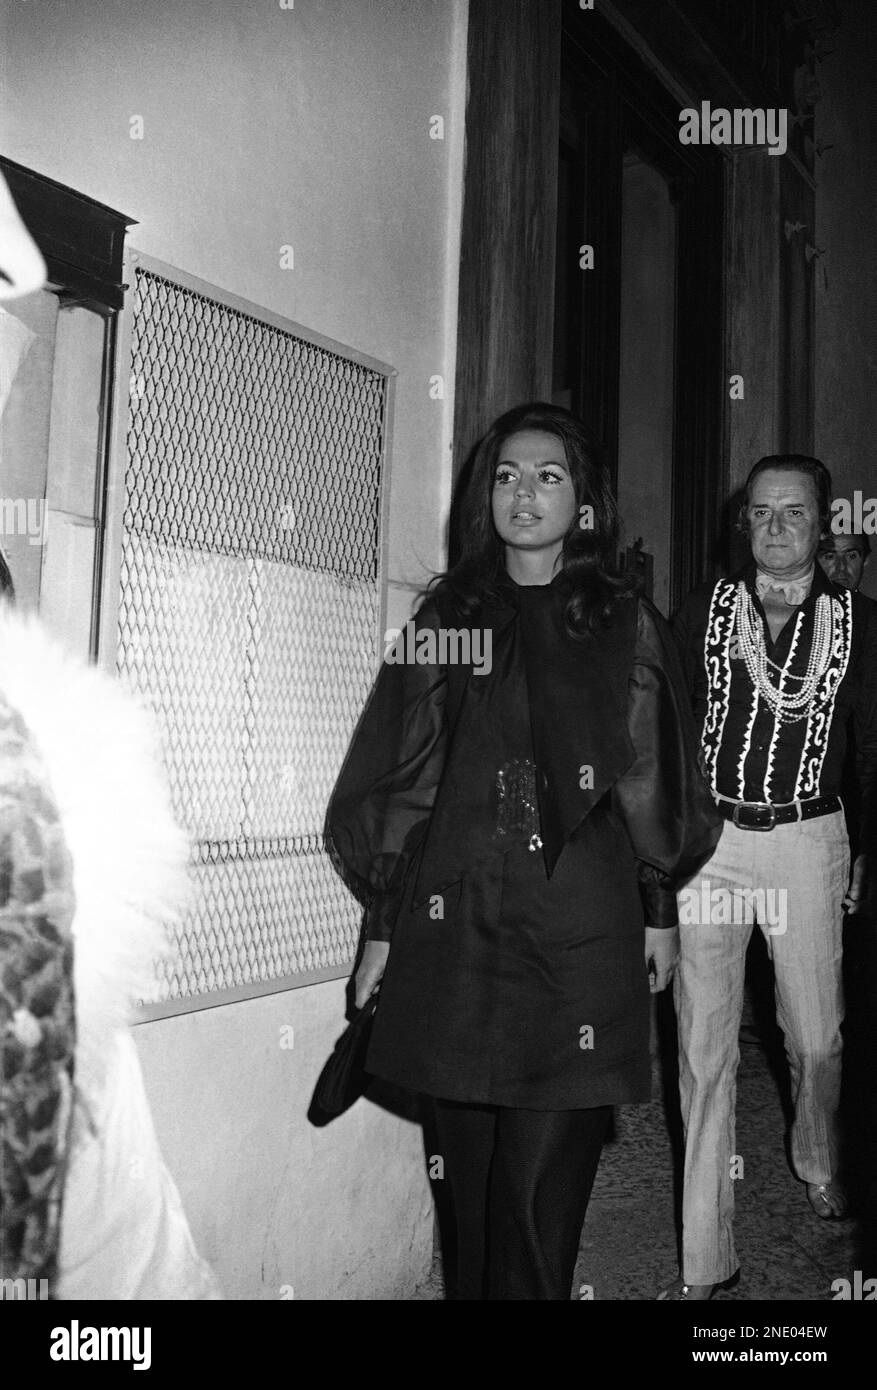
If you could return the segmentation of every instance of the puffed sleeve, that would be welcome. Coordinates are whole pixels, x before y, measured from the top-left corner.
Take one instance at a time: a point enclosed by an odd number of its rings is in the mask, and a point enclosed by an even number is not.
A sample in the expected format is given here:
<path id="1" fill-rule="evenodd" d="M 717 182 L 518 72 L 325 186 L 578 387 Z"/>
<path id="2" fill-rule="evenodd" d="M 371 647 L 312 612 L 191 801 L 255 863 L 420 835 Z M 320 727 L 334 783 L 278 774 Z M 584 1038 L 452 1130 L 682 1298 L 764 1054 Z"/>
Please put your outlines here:
<path id="1" fill-rule="evenodd" d="M 431 639 L 440 624 L 434 604 L 427 602 L 384 658 L 375 686 L 358 726 L 330 802 L 326 825 L 330 845 L 355 891 L 369 901 L 366 937 L 373 940 L 390 940 L 401 903 L 407 869 L 426 832 L 444 767 L 447 743 L 445 706 L 448 678 L 438 662 L 438 643 Z"/>
<path id="2" fill-rule="evenodd" d="M 650 603 L 640 599 L 635 656 L 629 680 L 628 730 L 637 758 L 616 785 L 613 794 L 628 831 L 636 857 L 647 925 L 673 928 L 677 923 L 676 890 L 710 858 L 723 826 L 699 763 L 697 734 L 674 642 L 666 623 Z"/>

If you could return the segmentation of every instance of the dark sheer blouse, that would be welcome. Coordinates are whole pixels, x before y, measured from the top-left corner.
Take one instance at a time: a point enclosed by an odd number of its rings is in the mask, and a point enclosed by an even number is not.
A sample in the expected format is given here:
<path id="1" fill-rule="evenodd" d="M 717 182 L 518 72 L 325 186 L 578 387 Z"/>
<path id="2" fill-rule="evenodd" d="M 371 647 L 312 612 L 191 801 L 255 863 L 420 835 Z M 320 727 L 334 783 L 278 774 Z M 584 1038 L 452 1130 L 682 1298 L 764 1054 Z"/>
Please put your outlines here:
<path id="1" fill-rule="evenodd" d="M 435 633 L 435 660 L 425 639 L 420 645 L 423 661 L 385 661 L 357 730 L 330 805 L 327 828 L 332 845 L 355 886 L 369 898 L 368 938 L 390 940 L 410 872 L 414 876 L 413 903 L 422 903 L 509 846 L 502 833 L 503 769 L 532 757 L 539 803 L 538 844 L 548 880 L 566 843 L 600 802 L 622 823 L 634 853 L 647 925 L 670 928 L 677 923 L 675 890 L 707 860 L 722 826 L 700 767 L 696 733 L 672 638 L 660 614 L 644 599 L 620 600 L 609 628 L 576 640 L 564 625 L 565 582 L 562 576 L 545 587 L 521 588 L 509 580 L 499 600 L 468 623 L 490 634 L 491 669 L 481 673 L 464 664 L 441 663 L 440 631 L 468 627 L 445 602 L 429 599 L 416 615 L 416 633 Z M 520 744 L 529 723 L 530 747 Z"/>

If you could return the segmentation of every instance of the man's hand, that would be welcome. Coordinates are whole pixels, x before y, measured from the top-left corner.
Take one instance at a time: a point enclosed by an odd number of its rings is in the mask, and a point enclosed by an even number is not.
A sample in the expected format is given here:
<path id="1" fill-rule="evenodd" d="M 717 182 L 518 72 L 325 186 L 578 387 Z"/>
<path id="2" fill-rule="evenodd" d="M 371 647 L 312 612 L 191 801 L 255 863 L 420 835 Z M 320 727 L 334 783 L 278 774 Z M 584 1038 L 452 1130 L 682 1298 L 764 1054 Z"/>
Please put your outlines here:
<path id="1" fill-rule="evenodd" d="M 679 953 L 679 935 L 678 928 L 668 928 L 660 929 L 647 926 L 645 930 L 645 959 L 650 979 L 650 991 L 655 994 L 666 988 L 673 976 Z"/>
<path id="2" fill-rule="evenodd" d="M 846 895 L 843 900 L 843 906 L 848 915 L 871 915 L 874 907 L 875 876 L 873 870 L 872 857 L 866 854 L 860 854 L 856 859 L 853 866 L 850 885 Z"/>
<path id="3" fill-rule="evenodd" d="M 355 977 L 355 1002 L 357 1009 L 361 1009 L 377 988 L 383 976 L 390 947 L 389 941 L 366 941 L 362 958 Z"/>

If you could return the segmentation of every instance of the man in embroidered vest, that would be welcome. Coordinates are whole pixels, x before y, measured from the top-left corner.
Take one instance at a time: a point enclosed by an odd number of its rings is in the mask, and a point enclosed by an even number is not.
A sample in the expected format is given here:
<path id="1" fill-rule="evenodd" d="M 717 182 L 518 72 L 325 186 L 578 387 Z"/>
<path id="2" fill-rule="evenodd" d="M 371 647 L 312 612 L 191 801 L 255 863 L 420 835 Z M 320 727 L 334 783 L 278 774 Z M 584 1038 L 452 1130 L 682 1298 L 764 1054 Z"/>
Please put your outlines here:
<path id="1" fill-rule="evenodd" d="M 841 1070 L 841 949 L 843 912 L 863 909 L 868 888 L 870 855 L 877 845 L 874 798 L 877 764 L 877 606 L 830 580 L 815 562 L 820 539 L 829 529 L 832 478 L 820 460 L 798 455 L 764 457 L 751 469 L 739 523 L 751 542 L 752 560 L 738 575 L 694 591 L 683 604 L 674 625 L 700 727 L 703 753 L 717 806 L 727 822 L 714 855 L 680 895 L 680 957 L 674 988 L 679 1032 L 680 1097 L 686 1137 L 683 1209 L 683 1256 L 680 1276 L 658 1299 L 707 1299 L 739 1277 L 733 1233 L 735 1142 L 735 1089 L 746 948 L 755 922 L 763 932 L 774 965 L 777 1018 L 784 1034 L 794 1108 L 790 1147 L 793 1167 L 817 1216 L 828 1220 L 846 1214 L 846 1199 L 838 1177 L 837 1115 Z M 839 791 L 848 736 L 855 732 L 862 816 L 853 870 Z"/>

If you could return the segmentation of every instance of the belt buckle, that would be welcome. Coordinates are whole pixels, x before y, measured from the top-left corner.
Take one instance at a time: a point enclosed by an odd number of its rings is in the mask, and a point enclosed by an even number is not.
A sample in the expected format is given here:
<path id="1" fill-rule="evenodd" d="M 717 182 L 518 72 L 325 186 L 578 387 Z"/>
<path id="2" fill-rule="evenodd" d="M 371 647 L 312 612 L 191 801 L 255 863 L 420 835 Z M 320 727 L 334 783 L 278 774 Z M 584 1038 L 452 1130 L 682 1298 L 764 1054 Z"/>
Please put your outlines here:
<path id="1" fill-rule="evenodd" d="M 769 831 L 773 829 L 776 823 L 776 812 L 774 806 L 769 803 L 743 801 L 736 803 L 732 816 L 732 823 L 741 828 L 754 831 Z M 766 812 L 769 816 L 769 820 L 765 823 L 742 819 L 740 813 L 752 810 L 756 814 Z"/>

